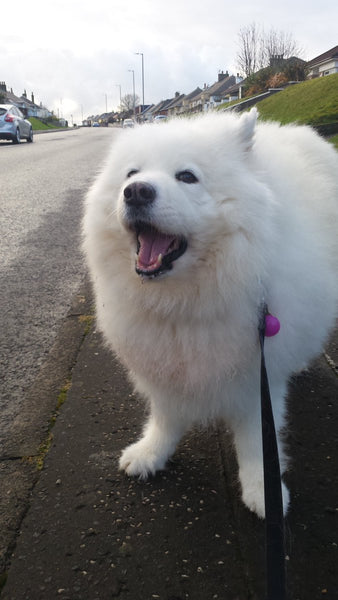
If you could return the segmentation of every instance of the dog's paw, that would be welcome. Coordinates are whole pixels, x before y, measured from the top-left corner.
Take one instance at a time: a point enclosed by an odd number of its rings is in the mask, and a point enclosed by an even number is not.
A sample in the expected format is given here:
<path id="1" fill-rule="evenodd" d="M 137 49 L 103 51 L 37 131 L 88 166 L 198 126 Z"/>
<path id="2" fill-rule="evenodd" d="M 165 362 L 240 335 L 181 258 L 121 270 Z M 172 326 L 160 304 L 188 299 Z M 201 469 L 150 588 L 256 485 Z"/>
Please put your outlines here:
<path id="1" fill-rule="evenodd" d="M 129 476 L 137 476 L 141 479 L 147 479 L 149 475 L 155 475 L 156 471 L 164 469 L 167 457 L 155 452 L 153 448 L 147 443 L 145 439 L 141 439 L 141 440 L 127 447 L 122 454 L 119 461 L 119 466 L 120 470 L 124 470 Z"/>
<path id="2" fill-rule="evenodd" d="M 263 480 L 256 479 L 258 480 L 248 482 L 244 485 L 242 484 L 242 499 L 245 505 L 260 518 L 264 519 L 265 517 L 264 485 Z M 282 484 L 283 512 L 285 516 L 287 511 L 289 503 L 289 492 L 287 488 L 283 482 Z"/>

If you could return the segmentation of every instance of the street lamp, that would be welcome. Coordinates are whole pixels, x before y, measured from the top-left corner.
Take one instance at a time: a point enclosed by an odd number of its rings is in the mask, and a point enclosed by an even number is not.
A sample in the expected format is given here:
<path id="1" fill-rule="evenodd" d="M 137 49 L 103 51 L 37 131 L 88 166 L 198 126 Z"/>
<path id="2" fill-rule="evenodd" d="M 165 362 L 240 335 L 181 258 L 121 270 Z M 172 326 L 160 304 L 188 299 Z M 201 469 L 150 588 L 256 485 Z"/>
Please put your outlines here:
<path id="1" fill-rule="evenodd" d="M 133 82 L 133 103 L 134 119 L 136 118 L 135 103 L 135 79 L 134 70 L 130 70 L 128 69 L 129 72 L 132 72 Z"/>
<path id="2" fill-rule="evenodd" d="M 119 84 L 113 84 L 117 87 L 119 87 L 119 91 L 120 105 L 120 111 L 121 109 L 122 98 L 121 95 L 121 85 Z"/>
<path id="3" fill-rule="evenodd" d="M 142 58 L 142 101 L 143 111 L 144 109 L 145 104 L 144 101 L 144 54 L 139 52 L 138 52 L 134 54 L 136 55 L 140 55 Z"/>

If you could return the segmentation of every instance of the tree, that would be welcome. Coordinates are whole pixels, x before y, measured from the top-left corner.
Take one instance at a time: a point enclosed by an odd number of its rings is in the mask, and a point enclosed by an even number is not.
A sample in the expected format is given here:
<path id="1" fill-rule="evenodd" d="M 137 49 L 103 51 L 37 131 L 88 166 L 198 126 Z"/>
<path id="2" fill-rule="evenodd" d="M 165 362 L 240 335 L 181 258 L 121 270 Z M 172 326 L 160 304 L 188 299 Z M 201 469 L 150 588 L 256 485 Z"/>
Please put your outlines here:
<path id="1" fill-rule="evenodd" d="M 298 56 L 303 53 L 297 42 L 293 38 L 291 34 L 286 32 L 276 30 L 272 28 L 266 35 L 263 30 L 262 58 L 263 66 L 273 65 L 270 63 L 276 58 L 280 58 L 287 59 L 294 56 Z"/>
<path id="2" fill-rule="evenodd" d="M 300 56 L 303 52 L 299 45 L 293 38 L 291 34 L 271 28 L 266 34 L 263 27 L 252 23 L 245 27 L 241 28 L 238 34 L 238 43 L 239 49 L 237 55 L 237 65 L 240 71 L 247 77 L 248 77 L 260 69 L 274 65 L 278 61 L 289 58 L 296 55 Z"/>
<path id="3" fill-rule="evenodd" d="M 260 51 L 259 48 L 260 44 L 259 35 L 259 31 L 255 23 L 252 23 L 245 27 L 241 28 L 238 34 L 238 41 L 239 49 L 237 55 L 237 65 L 240 71 L 247 77 L 254 73 L 259 67 L 258 63 Z"/>
<path id="4" fill-rule="evenodd" d="M 139 98 L 136 94 L 134 99 L 134 94 L 126 94 L 126 95 L 122 97 L 120 105 L 120 112 L 129 112 L 133 111 L 135 106 L 139 104 Z"/>

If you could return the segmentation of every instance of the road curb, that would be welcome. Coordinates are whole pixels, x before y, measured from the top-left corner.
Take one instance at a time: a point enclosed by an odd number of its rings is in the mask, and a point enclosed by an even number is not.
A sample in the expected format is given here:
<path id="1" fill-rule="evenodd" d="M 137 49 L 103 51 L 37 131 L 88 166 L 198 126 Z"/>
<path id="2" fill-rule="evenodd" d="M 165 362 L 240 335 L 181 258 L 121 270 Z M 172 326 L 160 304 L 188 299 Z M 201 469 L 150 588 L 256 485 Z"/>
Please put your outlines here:
<path id="1" fill-rule="evenodd" d="M 44 130 L 33 130 L 33 135 L 45 134 L 46 133 L 64 132 L 75 131 L 81 128 L 77 127 L 75 127 L 69 128 L 69 127 L 67 128 L 50 129 Z"/>
<path id="2" fill-rule="evenodd" d="M 71 308 L 61 325 L 55 342 L 35 381 L 29 388 L 21 412 L 12 424 L 11 431 L 5 441 L 0 454 L 0 574 L 6 570 L 9 556 L 15 544 L 16 535 L 28 507 L 31 492 L 39 477 L 36 461 L 41 453 L 41 448 L 48 437 L 52 419 L 57 406 L 58 396 L 65 383 L 69 378 L 84 339 L 88 323 L 82 318 L 92 311 L 92 302 L 88 283 L 84 282 L 73 299 Z"/>

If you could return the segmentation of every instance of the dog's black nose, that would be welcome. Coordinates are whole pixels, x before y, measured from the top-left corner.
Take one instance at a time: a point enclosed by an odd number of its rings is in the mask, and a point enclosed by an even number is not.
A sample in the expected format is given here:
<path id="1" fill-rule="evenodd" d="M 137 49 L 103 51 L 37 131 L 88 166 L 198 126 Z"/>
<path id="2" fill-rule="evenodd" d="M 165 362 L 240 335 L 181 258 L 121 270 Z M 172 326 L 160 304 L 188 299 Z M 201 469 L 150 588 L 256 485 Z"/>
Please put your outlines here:
<path id="1" fill-rule="evenodd" d="M 156 192 L 153 186 L 147 183 L 143 182 L 133 182 L 127 186 L 124 190 L 124 197 L 125 201 L 128 205 L 136 207 L 145 206 L 150 204 L 154 201 L 156 196 Z"/>

